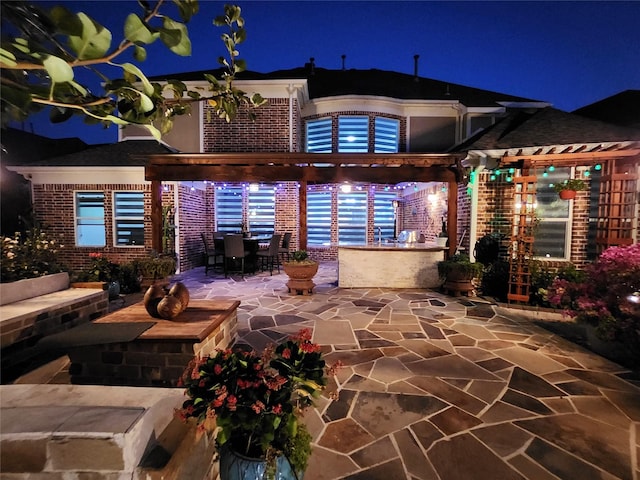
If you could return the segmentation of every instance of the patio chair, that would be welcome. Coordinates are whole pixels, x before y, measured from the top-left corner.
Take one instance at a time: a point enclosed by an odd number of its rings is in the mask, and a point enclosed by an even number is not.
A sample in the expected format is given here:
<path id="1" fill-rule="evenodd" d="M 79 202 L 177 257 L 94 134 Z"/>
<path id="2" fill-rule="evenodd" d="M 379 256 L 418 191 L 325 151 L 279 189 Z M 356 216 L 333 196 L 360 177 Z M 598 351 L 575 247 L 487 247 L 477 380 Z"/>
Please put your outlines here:
<path id="1" fill-rule="evenodd" d="M 281 234 L 274 234 L 270 240 L 269 247 L 265 250 L 261 250 L 257 252 L 257 256 L 260 260 L 260 266 L 262 271 L 268 268 L 272 276 L 274 267 L 275 265 L 278 269 L 278 273 L 280 273 L 280 263 L 279 258 L 280 250 Z"/>
<path id="2" fill-rule="evenodd" d="M 205 267 L 205 274 L 207 274 L 209 269 L 223 264 L 224 258 L 224 252 L 220 252 L 213 248 L 211 246 L 207 240 L 205 234 L 202 233 L 201 236 L 203 243 L 204 247 Z M 216 262 L 218 257 L 222 259 L 221 263 Z"/>
<path id="3" fill-rule="evenodd" d="M 290 253 L 289 251 L 291 238 L 292 236 L 291 232 L 285 232 L 282 239 L 282 244 L 279 249 L 279 253 L 282 258 L 283 261 L 288 261 L 290 258 Z"/>
<path id="4" fill-rule="evenodd" d="M 224 265 L 225 279 L 229 273 L 240 273 L 244 278 L 245 268 L 245 260 L 249 253 L 245 248 L 242 234 L 229 234 L 224 236 Z M 237 266 L 239 260 L 240 265 L 240 269 L 230 269 L 230 265 L 233 267 Z"/>

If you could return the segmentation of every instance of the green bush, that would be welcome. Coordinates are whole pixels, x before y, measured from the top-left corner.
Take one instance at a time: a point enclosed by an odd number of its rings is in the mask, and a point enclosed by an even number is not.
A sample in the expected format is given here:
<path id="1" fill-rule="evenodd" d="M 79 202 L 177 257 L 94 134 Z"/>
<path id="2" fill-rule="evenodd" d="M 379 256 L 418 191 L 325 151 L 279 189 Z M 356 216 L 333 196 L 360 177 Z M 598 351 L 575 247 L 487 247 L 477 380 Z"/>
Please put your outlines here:
<path id="1" fill-rule="evenodd" d="M 496 298 L 500 301 L 507 302 L 509 271 L 509 262 L 502 260 L 496 260 L 490 264 L 484 269 L 482 277 L 481 287 L 483 295 Z"/>

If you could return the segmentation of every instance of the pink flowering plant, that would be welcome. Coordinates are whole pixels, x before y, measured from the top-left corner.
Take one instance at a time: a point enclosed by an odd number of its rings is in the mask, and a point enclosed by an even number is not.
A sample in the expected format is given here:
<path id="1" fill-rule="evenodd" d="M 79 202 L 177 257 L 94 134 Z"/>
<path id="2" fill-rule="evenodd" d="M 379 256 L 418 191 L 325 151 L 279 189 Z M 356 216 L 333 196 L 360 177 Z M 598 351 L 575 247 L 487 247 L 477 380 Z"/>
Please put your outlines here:
<path id="1" fill-rule="evenodd" d="M 596 325 L 599 336 L 607 340 L 618 340 L 628 345 L 633 352 L 640 358 L 640 243 L 624 247 L 611 247 L 605 250 L 596 261 L 586 267 L 584 281 L 574 282 L 562 279 L 556 279 L 548 290 L 548 300 L 554 306 L 562 308 L 571 316 Z"/>
<path id="2" fill-rule="evenodd" d="M 333 375 L 337 366 L 326 368 L 319 345 L 311 342 L 311 330 L 304 329 L 277 346 L 268 346 L 261 355 L 240 349 L 219 350 L 212 356 L 194 358 L 189 364 L 180 380 L 180 384 L 185 386 L 188 398 L 176 413 L 183 420 L 195 417 L 199 430 L 206 431 L 215 425 L 217 429 L 216 441 L 219 447 L 228 447 L 233 451 L 248 457 L 266 459 L 268 463 L 281 455 L 285 455 L 296 472 L 304 472 L 310 451 L 310 437 L 299 417 L 307 407 L 312 406 L 327 384 L 327 375 Z"/>

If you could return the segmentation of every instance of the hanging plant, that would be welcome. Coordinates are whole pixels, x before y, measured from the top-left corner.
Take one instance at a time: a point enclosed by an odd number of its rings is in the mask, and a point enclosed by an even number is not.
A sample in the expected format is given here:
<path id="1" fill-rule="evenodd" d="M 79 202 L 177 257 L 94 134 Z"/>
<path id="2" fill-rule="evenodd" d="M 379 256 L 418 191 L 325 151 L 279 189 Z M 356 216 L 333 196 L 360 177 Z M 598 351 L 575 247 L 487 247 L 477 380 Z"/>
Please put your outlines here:
<path id="1" fill-rule="evenodd" d="M 583 180 L 579 179 L 569 179 L 559 183 L 554 184 L 554 189 L 559 195 L 562 200 L 567 200 L 575 198 L 577 190 L 578 191 L 586 190 L 587 186 Z"/>

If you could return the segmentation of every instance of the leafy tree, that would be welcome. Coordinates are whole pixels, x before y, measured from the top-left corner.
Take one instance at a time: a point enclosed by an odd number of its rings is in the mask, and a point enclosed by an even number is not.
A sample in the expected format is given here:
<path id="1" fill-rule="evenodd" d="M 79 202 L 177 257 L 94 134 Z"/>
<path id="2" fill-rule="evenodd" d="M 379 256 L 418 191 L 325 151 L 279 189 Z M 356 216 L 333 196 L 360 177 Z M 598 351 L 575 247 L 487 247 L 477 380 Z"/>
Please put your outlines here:
<path id="1" fill-rule="evenodd" d="M 84 115 L 86 123 L 116 124 L 120 125 L 135 124 L 145 126 L 157 140 L 172 128 L 174 116 L 189 113 L 191 103 L 207 101 L 217 114 L 228 121 L 233 120 L 242 106 L 255 107 L 266 102 L 258 93 L 250 97 L 232 84 L 236 74 L 246 69 L 245 61 L 238 58 L 237 45 L 245 41 L 246 33 L 240 7 L 225 4 L 224 13 L 213 20 L 214 26 L 227 27 L 221 38 L 229 56 L 217 58 L 223 71 L 221 79 L 206 73 L 207 89 L 189 90 L 183 82 L 172 80 L 162 83 L 150 82 L 140 67 L 130 62 L 116 62 L 126 52 L 132 52 L 136 63 L 144 62 L 147 54 L 146 47 L 159 40 L 174 54 L 184 56 L 191 55 L 191 44 L 186 25 L 199 8 L 197 0 L 152 1 L 138 0 L 142 13 L 129 13 L 123 27 L 123 38 L 116 43 L 111 32 L 84 13 L 73 13 L 59 5 L 46 11 L 27 2 L 4 1 L 0 4 L 3 24 L 0 52 L 0 96 L 3 127 L 9 120 L 23 120 L 42 109 L 49 108 L 51 121 L 56 123 L 65 121 L 75 114 Z M 102 83 L 103 92 L 95 93 L 78 79 L 77 69 L 90 70 Z M 171 4 L 176 5 L 180 19 L 171 18 L 166 11 Z M 249 107 L 249 114 L 253 119 L 253 113 Z"/>

